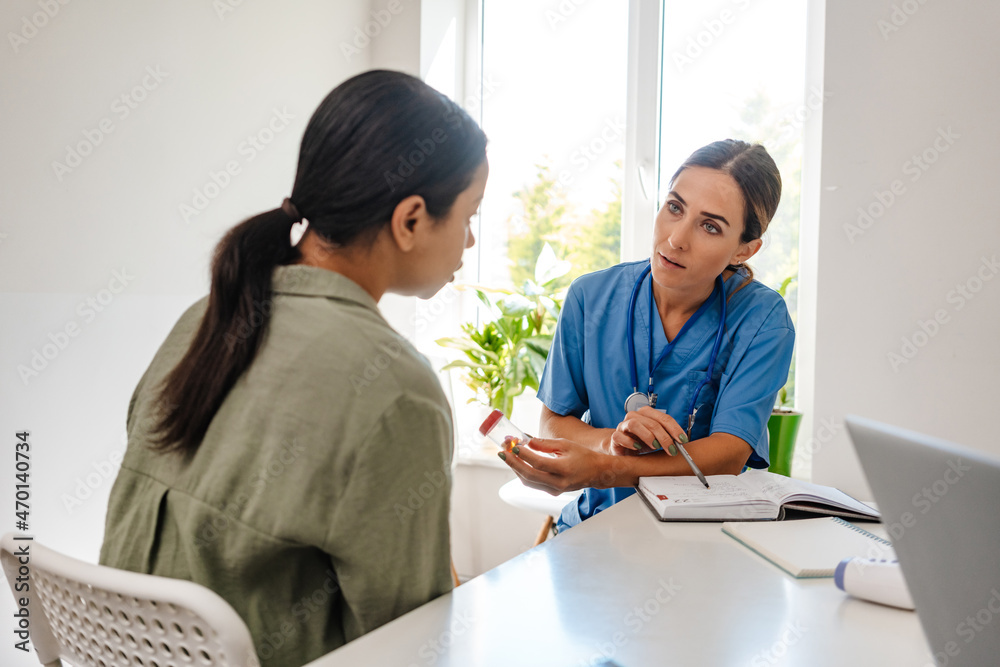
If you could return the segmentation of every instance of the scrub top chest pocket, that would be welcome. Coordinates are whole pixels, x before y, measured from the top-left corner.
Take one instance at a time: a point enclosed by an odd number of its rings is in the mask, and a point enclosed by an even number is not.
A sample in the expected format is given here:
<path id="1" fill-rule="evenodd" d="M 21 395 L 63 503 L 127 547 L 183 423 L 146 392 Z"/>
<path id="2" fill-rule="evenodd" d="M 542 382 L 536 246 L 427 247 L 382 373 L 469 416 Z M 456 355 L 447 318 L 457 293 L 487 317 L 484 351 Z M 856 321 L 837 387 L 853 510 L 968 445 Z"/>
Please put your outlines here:
<path id="1" fill-rule="evenodd" d="M 687 373 L 687 388 L 685 400 L 685 405 L 694 405 L 696 410 L 694 423 L 689 436 L 692 441 L 709 436 L 718 394 L 718 388 L 719 378 L 713 377 L 710 382 L 704 383 L 696 398 L 695 394 L 705 378 L 707 370 L 692 370 Z M 677 421 L 686 432 L 688 424 L 688 415 L 684 415 L 682 420 Z"/>

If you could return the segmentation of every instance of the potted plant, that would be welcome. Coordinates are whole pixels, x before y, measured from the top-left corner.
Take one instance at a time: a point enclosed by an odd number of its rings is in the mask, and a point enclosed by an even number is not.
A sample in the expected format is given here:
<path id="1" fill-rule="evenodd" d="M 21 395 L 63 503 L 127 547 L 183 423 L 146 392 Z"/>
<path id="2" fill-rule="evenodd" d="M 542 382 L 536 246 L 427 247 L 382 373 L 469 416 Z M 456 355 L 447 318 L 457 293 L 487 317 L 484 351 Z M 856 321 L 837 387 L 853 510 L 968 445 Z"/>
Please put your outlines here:
<path id="1" fill-rule="evenodd" d="M 478 401 L 511 417 L 515 398 L 529 387 L 537 391 L 566 289 L 557 286 L 557 280 L 570 271 L 569 262 L 559 260 L 550 245 L 546 242 L 536 262 L 533 280 L 526 280 L 519 290 L 473 287 L 479 299 L 488 309 L 492 319 L 462 325 L 463 336 L 437 339 L 436 344 L 461 351 L 463 357 L 448 364 L 441 370 L 463 369 L 463 382 L 476 393 L 470 402 Z"/>
<path id="2" fill-rule="evenodd" d="M 796 439 L 801 420 L 803 415 L 792 408 L 792 401 L 789 397 L 790 390 L 794 391 L 794 357 L 789 372 L 789 376 L 785 386 L 781 388 L 767 425 L 769 437 L 769 449 L 770 463 L 768 471 L 791 477 L 791 469 Z M 793 275 L 785 279 L 777 291 L 785 299 L 789 287 L 797 278 Z"/>

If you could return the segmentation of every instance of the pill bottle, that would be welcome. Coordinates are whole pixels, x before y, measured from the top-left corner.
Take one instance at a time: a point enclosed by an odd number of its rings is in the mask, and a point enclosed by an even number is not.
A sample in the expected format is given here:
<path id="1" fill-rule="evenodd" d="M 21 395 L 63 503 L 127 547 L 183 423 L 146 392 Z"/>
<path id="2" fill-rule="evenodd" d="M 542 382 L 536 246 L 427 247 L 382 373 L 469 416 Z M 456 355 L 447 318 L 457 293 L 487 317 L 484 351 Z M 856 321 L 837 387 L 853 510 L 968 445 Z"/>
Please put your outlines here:
<path id="1" fill-rule="evenodd" d="M 526 443 L 529 438 L 524 433 L 505 417 L 501 410 L 494 410 L 483 422 L 478 431 L 487 437 L 505 451 L 509 452 L 515 446 Z"/>

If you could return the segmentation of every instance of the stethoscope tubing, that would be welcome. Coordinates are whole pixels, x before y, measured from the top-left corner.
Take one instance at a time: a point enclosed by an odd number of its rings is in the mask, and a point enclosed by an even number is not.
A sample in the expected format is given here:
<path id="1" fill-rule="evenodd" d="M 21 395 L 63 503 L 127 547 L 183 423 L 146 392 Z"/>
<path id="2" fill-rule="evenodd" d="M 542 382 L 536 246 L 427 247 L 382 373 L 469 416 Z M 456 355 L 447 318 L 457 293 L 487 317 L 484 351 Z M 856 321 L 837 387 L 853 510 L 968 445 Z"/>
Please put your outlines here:
<path id="1" fill-rule="evenodd" d="M 706 375 L 698 385 L 693 395 L 688 411 L 688 415 L 693 415 L 699 394 L 705 385 L 711 380 L 724 333 L 727 309 L 724 281 L 721 274 L 716 278 L 713 296 L 717 291 L 721 297 L 721 316 Z M 638 371 L 636 361 L 634 337 L 634 319 L 638 293 L 644 280 L 651 272 L 651 265 L 647 265 L 635 283 L 630 297 L 627 330 L 631 378 L 634 392 L 638 392 Z M 672 348 L 673 342 L 677 341 L 691 322 L 699 317 L 711 302 L 711 296 L 692 317 L 674 340 L 664 349 L 655 365 L 652 362 L 652 328 L 653 324 L 652 311 L 652 285 L 651 283 L 650 312 L 649 359 L 649 384 L 647 390 L 647 395 L 652 392 L 652 380 L 654 372 Z"/>

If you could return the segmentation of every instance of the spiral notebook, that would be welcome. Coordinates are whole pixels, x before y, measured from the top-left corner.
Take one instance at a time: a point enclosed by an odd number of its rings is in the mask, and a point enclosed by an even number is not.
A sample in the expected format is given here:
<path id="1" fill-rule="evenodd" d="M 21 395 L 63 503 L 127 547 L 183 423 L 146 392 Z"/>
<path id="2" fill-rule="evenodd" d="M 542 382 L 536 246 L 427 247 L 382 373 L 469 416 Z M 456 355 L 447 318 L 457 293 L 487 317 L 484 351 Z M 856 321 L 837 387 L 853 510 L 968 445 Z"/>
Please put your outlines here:
<path id="1" fill-rule="evenodd" d="M 778 522 L 726 522 L 721 526 L 724 532 L 787 572 L 797 578 L 832 577 L 836 567 L 842 559 L 856 556 L 860 557 L 892 560 L 896 558 L 889 539 L 859 527 L 839 517 L 820 518 Z M 881 531 L 881 526 L 871 528 Z"/>

